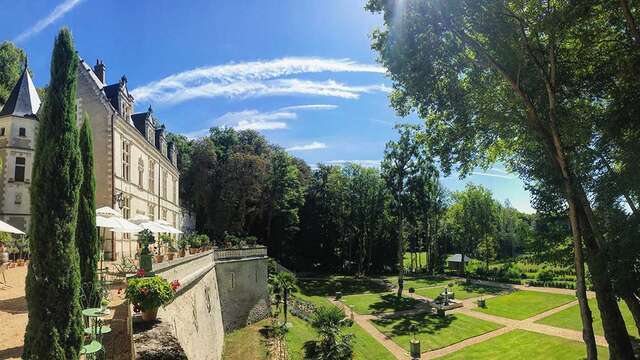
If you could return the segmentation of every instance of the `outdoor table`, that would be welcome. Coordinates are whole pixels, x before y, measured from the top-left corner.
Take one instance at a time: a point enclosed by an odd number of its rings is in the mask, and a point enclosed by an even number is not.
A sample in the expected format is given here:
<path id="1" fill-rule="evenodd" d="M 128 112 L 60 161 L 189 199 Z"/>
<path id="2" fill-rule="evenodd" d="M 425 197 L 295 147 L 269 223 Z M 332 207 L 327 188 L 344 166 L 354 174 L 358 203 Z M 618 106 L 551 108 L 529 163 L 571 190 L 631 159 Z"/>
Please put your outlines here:
<path id="1" fill-rule="evenodd" d="M 88 308 L 82 310 L 82 315 L 89 319 L 89 327 L 84 329 L 85 334 L 91 335 L 94 339 L 98 333 L 98 324 L 97 319 L 106 316 L 110 314 L 110 311 L 108 309 L 96 308 Z M 100 326 L 100 335 L 111 332 L 111 328 L 107 326 Z"/>

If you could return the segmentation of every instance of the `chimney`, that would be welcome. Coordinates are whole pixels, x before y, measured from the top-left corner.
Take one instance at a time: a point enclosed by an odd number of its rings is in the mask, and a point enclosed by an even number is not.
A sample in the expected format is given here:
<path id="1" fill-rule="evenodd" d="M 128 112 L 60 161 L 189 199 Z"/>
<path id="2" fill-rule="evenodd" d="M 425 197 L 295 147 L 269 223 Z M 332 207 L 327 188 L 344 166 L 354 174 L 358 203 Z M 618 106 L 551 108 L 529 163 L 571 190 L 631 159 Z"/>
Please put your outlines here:
<path id="1" fill-rule="evenodd" d="M 106 67 L 101 60 L 97 59 L 95 67 L 94 65 L 94 71 L 100 81 L 105 85 L 106 85 Z"/>

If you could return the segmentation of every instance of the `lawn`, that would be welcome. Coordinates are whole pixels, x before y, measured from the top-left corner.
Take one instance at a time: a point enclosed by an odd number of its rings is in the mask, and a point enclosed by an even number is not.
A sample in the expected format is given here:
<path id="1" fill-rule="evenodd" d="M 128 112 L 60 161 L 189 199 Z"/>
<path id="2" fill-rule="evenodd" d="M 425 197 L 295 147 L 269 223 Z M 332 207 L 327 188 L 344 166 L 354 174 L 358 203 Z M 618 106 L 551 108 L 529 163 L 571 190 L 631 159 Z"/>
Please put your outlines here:
<path id="1" fill-rule="evenodd" d="M 263 327 L 269 324 L 269 320 L 264 320 L 257 323 L 235 331 L 225 336 L 224 343 L 224 350 L 222 358 L 224 360 L 236 360 L 247 359 L 264 360 L 268 359 L 268 355 L 264 337 L 263 336 L 260 331 Z"/>
<path id="2" fill-rule="evenodd" d="M 583 343 L 552 336 L 521 330 L 514 330 L 507 333 L 477 344 L 468 347 L 441 358 L 442 360 L 508 359 L 547 360 L 547 359 L 562 360 L 570 360 L 581 359 L 586 356 L 586 350 Z M 599 358 L 604 359 L 608 359 L 609 357 L 607 348 L 602 347 L 598 347 Z"/>
<path id="3" fill-rule="evenodd" d="M 454 291 L 455 299 L 462 300 L 481 296 L 482 295 L 496 295 L 505 292 L 506 290 L 496 287 L 477 284 L 457 284 L 448 290 Z M 416 289 L 416 294 L 432 299 L 436 299 L 443 291 L 445 287 L 433 287 L 429 288 Z"/>
<path id="4" fill-rule="evenodd" d="M 426 313 L 422 313 L 414 315 L 397 318 L 376 319 L 371 321 L 375 327 L 405 349 L 409 351 L 409 346 L 412 335 L 410 331 L 411 324 L 415 324 L 418 328 L 418 332 L 416 336 L 421 341 L 421 351 L 428 351 L 448 346 L 455 343 L 501 328 L 501 325 L 459 314 L 452 314 L 442 317 Z"/>
<path id="5" fill-rule="evenodd" d="M 395 357 L 378 342 L 367 333 L 358 325 L 356 323 L 350 328 L 343 329 L 345 333 L 353 333 L 355 337 L 353 351 L 354 349 L 354 360 L 360 360 L 376 359 L 385 360 L 395 360 Z M 293 325 L 289 330 L 286 337 L 287 341 L 289 356 L 290 359 L 304 359 L 304 344 L 308 341 L 316 340 L 316 332 L 308 323 L 294 316 L 289 316 L 289 322 Z M 254 359 L 250 356 L 245 358 L 237 358 L 237 360 Z"/>
<path id="6" fill-rule="evenodd" d="M 531 291 L 516 291 L 509 294 L 498 296 L 494 298 L 486 299 L 486 308 L 475 308 L 474 311 L 478 311 L 489 314 L 512 319 L 519 320 L 525 319 L 575 300 L 575 297 L 571 295 L 555 294 Z"/>
<path id="7" fill-rule="evenodd" d="M 340 300 L 345 304 L 352 308 L 357 314 L 371 314 L 375 313 L 400 311 L 412 309 L 421 304 L 421 302 L 415 299 L 407 297 L 397 298 L 396 293 L 377 293 L 375 294 L 362 294 L 345 296 Z"/>
<path id="8" fill-rule="evenodd" d="M 367 293 L 375 293 L 384 292 L 389 290 L 386 284 L 377 279 L 360 278 L 337 276 L 327 278 L 309 279 L 298 279 L 298 286 L 301 293 L 307 296 L 320 296 L 324 297 L 331 296 L 335 296 L 336 292 L 340 291 L 343 295 Z"/>
<path id="9" fill-rule="evenodd" d="M 422 267 L 426 267 L 427 265 L 427 253 L 425 252 L 416 252 L 416 260 L 419 260 Z M 406 252 L 405 251 L 403 259 L 404 267 L 406 268 L 410 268 L 411 264 L 411 257 L 412 253 Z"/>
<path id="10" fill-rule="evenodd" d="M 454 283 L 461 280 L 456 280 L 451 278 L 447 278 L 430 276 L 426 276 L 422 277 L 404 277 L 404 289 L 406 290 L 412 287 L 415 289 L 437 286 L 446 286 L 450 283 Z M 398 278 L 397 276 L 385 277 L 386 280 L 395 286 L 397 286 Z"/>
<path id="11" fill-rule="evenodd" d="M 580 331 L 582 330 L 582 323 L 578 304 L 574 306 L 552 315 L 537 321 L 539 323 L 564 328 Z M 593 315 L 593 325 L 595 334 L 600 335 L 604 335 L 604 332 L 600 315 L 596 299 L 589 299 L 589 306 Z M 624 302 L 620 302 L 619 305 L 628 330 L 631 336 L 640 337 L 631 313 Z"/>

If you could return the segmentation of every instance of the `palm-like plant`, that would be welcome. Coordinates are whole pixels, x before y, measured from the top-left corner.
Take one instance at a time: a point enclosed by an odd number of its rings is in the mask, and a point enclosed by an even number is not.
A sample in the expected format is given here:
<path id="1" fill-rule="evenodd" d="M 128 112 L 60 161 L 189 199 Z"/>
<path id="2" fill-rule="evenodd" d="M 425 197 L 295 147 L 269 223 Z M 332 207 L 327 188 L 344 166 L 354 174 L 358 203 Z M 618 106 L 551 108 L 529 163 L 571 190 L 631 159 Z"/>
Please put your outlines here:
<path id="1" fill-rule="evenodd" d="M 342 310 L 333 306 L 328 307 L 320 307 L 316 309 L 314 316 L 311 322 L 312 327 L 316 330 L 320 338 L 314 348 L 314 355 L 319 360 L 344 360 L 351 359 L 353 353 L 352 344 L 353 334 L 342 334 L 342 328 L 352 326 L 352 321 L 346 317 Z"/>
<path id="2" fill-rule="evenodd" d="M 272 292 L 274 295 L 276 303 L 276 308 L 278 308 L 281 300 L 283 304 L 284 319 L 286 324 L 288 317 L 288 298 L 291 293 L 296 291 L 296 279 L 294 275 L 288 272 L 280 272 L 271 276 L 269 281 L 271 286 Z"/>

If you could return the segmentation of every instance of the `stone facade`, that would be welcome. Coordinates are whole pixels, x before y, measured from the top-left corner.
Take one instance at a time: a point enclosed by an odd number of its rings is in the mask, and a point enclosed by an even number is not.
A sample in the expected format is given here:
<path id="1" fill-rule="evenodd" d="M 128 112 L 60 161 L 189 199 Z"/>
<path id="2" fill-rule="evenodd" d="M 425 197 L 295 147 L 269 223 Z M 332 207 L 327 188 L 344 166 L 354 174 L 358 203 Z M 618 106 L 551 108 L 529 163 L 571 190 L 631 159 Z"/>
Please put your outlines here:
<path id="1" fill-rule="evenodd" d="M 125 218 L 132 218 L 138 215 L 144 215 L 153 220 L 164 219 L 176 228 L 181 228 L 181 210 L 179 206 L 179 173 L 177 167 L 177 155 L 174 144 L 167 142 L 164 126 L 160 125 L 150 109 L 146 112 L 133 114 L 134 100 L 127 90 L 127 79 L 123 76 L 118 83 L 106 86 L 106 67 L 100 61 L 94 69 L 81 60 L 78 70 L 78 113 L 80 120 L 83 113 L 89 114 L 94 137 L 94 157 L 96 172 L 96 199 L 97 207 L 108 206 L 120 211 Z M 115 259 L 125 256 L 135 256 L 137 245 L 134 235 L 111 233 L 103 233 L 105 257 Z M 133 119 L 142 119 L 145 126 L 137 127 Z"/>
<path id="2" fill-rule="evenodd" d="M 216 271 L 222 309 L 222 317 L 225 331 L 231 331 L 245 326 L 250 323 L 257 321 L 269 314 L 269 296 L 267 288 L 268 266 L 268 261 L 266 257 L 262 258 L 255 257 L 242 259 L 218 260 L 216 264 Z"/>
<path id="3" fill-rule="evenodd" d="M 0 219 L 22 230 L 26 231 L 31 220 L 29 187 L 32 179 L 32 169 L 34 157 L 35 144 L 37 136 L 38 121 L 36 115 L 41 102 L 28 72 L 25 70 L 15 86 L 7 102 L 0 113 Z"/>

